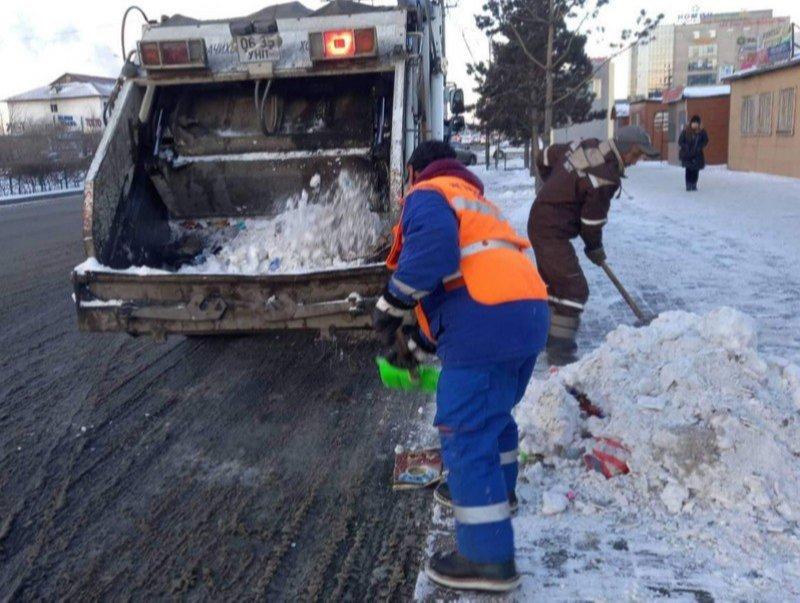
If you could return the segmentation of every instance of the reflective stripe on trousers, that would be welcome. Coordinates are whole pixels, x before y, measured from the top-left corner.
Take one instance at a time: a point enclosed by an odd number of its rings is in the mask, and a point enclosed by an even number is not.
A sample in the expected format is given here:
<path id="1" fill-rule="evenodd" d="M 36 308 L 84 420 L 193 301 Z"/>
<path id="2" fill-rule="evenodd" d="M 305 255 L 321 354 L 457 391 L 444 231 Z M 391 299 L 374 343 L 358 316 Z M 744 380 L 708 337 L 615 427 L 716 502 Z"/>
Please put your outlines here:
<path id="1" fill-rule="evenodd" d="M 479 507 L 469 507 L 453 506 L 455 518 L 459 522 L 466 525 L 477 525 L 498 522 L 511 518 L 510 507 L 508 501 L 498 503 Z"/>
<path id="2" fill-rule="evenodd" d="M 569 307 L 577 309 L 583 312 L 585 305 L 578 302 L 566 299 L 564 299 L 552 296 L 548 296 L 548 300 L 550 303 Z"/>
<path id="3" fill-rule="evenodd" d="M 501 465 L 506 465 L 518 462 L 518 456 L 519 452 L 517 448 L 509 451 L 500 453 L 500 461 Z"/>

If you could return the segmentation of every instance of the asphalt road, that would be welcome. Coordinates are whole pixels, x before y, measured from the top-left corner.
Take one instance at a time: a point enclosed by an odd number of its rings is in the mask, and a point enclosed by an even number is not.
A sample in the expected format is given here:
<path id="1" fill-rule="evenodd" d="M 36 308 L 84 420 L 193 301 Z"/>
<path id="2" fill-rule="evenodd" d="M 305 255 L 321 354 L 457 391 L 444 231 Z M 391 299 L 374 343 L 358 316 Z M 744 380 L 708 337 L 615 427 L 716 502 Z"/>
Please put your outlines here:
<path id="1" fill-rule="evenodd" d="M 408 599 L 420 565 L 430 514 L 428 493 L 391 493 L 390 482 L 394 446 L 412 426 L 420 400 L 383 391 L 376 379 L 372 359 L 377 350 L 369 341 L 320 342 L 314 334 L 296 333 L 257 337 L 204 339 L 173 338 L 163 344 L 124 335 L 78 333 L 69 280 L 70 269 L 83 259 L 80 241 L 80 198 L 71 197 L 0 207 L 0 600 L 109 599 L 377 600 Z"/>

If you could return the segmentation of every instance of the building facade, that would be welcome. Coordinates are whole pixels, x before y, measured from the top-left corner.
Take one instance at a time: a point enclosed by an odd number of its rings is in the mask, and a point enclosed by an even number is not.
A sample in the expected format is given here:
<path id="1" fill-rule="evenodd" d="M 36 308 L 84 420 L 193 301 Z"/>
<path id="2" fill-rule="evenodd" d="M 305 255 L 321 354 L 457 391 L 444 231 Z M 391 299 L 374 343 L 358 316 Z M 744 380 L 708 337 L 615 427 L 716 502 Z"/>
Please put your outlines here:
<path id="1" fill-rule="evenodd" d="M 561 128 L 553 129 L 551 139 L 555 143 L 563 143 L 591 138 L 596 138 L 601 140 L 611 138 L 614 131 L 614 67 L 612 62 L 605 59 L 592 59 L 593 66 L 596 70 L 590 85 L 595 97 L 592 107 L 592 112 L 604 112 L 604 117 L 585 122 L 569 124 Z"/>
<path id="2" fill-rule="evenodd" d="M 730 87 L 726 85 L 715 86 L 698 86 L 675 90 L 670 94 L 665 93 L 663 104 L 666 108 L 666 124 L 664 128 L 664 141 L 661 146 L 666 148 L 666 155 L 662 150 L 662 157 L 674 165 L 680 165 L 678 138 L 694 115 L 700 116 L 702 125 L 708 135 L 709 143 L 704 151 L 704 155 L 707 165 L 722 165 L 727 163 L 729 147 L 730 99 Z"/>
<path id="3" fill-rule="evenodd" d="M 660 150 L 662 158 L 666 158 L 667 150 L 663 128 L 665 121 L 668 107 L 661 102 L 661 99 L 641 99 L 630 103 L 629 112 L 629 121 L 630 125 L 638 126 L 645 130 L 650 137 L 654 147 Z"/>
<path id="4" fill-rule="evenodd" d="M 620 128 L 630 125 L 630 103 L 626 100 L 615 100 L 614 115 L 614 127 L 615 131 Z"/>
<path id="5" fill-rule="evenodd" d="M 800 55 L 792 59 L 766 67 L 735 74 L 725 80 L 731 85 L 731 117 L 729 127 L 729 146 L 728 165 L 731 170 L 752 171 L 800 178 L 800 136 L 797 132 L 797 121 L 800 110 Z"/>
<path id="6" fill-rule="evenodd" d="M 631 50 L 630 95 L 631 99 L 657 98 L 666 90 L 684 86 L 701 86 L 718 84 L 727 76 L 744 67 L 756 52 L 760 40 L 774 31 L 791 30 L 792 25 L 789 17 L 774 17 L 772 10 L 759 10 L 728 13 L 685 15 L 677 24 L 661 25 L 655 30 L 653 40 L 647 43 L 637 45 Z"/>
<path id="7" fill-rule="evenodd" d="M 6 128 L 8 132 L 18 132 L 34 126 L 44 124 L 61 126 L 70 130 L 89 131 L 103 129 L 103 113 L 115 83 L 113 78 L 66 73 L 49 84 L 5 99 L 7 107 L 7 121 Z"/>
<path id="8" fill-rule="evenodd" d="M 654 98 L 660 96 L 662 90 L 670 89 L 673 85 L 674 35 L 675 25 L 659 25 L 654 31 L 653 39 L 648 43 L 634 46 L 631 51 L 631 62 L 629 88 L 629 96 L 634 99 Z"/>

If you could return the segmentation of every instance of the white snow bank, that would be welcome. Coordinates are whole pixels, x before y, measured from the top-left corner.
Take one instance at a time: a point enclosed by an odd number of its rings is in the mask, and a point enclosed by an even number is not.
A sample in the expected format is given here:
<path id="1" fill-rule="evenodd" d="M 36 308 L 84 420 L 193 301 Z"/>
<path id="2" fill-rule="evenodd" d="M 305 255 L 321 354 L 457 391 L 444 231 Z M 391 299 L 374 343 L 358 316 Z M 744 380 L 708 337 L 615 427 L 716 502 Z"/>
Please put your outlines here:
<path id="1" fill-rule="evenodd" d="M 521 430 L 521 447 L 524 452 L 575 459 L 589 447 L 592 436 L 620 439 L 631 451 L 630 474 L 607 480 L 584 469 L 579 460 L 565 461 L 579 468 L 577 489 L 586 497 L 611 498 L 625 506 L 659 507 L 671 513 L 691 513 L 693 509 L 725 509 L 753 519 L 752 528 L 796 525 L 800 517 L 800 369 L 786 361 L 761 358 L 756 350 L 756 328 L 751 318 L 731 308 L 720 308 L 702 316 L 684 312 L 665 312 L 647 328 L 620 327 L 608 335 L 603 346 L 545 380 L 533 381 L 515 414 Z M 605 412 L 606 418 L 580 418 L 577 401 L 565 390 L 568 386 L 584 393 Z"/>
<path id="2" fill-rule="evenodd" d="M 74 271 L 79 275 L 83 275 L 89 272 L 102 272 L 122 274 L 132 274 L 140 276 L 157 275 L 164 275 L 173 274 L 168 271 L 144 266 L 136 266 L 125 269 L 113 269 L 101 263 L 94 257 L 89 257 L 83 262 L 74 267 Z"/>
<path id="3" fill-rule="evenodd" d="M 247 219 L 239 222 L 237 232 L 233 238 L 223 242 L 220 248 L 213 252 L 207 251 L 198 265 L 182 267 L 179 272 L 183 274 L 261 274 L 293 272 L 303 270 L 345 267 L 363 264 L 365 258 L 375 253 L 385 229 L 380 215 L 369 208 L 377 206 L 374 189 L 365 178 L 342 171 L 336 181 L 323 190 L 312 201 L 306 190 L 288 200 L 286 210 L 273 219 Z M 321 189 L 321 177 L 315 174 L 308 185 L 313 189 Z"/>

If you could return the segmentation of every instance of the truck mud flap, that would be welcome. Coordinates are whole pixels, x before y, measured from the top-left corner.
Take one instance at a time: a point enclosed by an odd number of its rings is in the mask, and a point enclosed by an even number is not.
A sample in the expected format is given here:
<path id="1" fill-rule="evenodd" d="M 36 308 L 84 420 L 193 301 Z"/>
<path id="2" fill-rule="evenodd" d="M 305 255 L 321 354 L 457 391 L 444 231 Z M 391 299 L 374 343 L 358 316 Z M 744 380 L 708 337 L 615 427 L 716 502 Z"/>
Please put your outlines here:
<path id="1" fill-rule="evenodd" d="M 326 333 L 333 329 L 365 329 L 371 326 L 370 314 L 376 298 L 387 278 L 385 269 L 381 266 L 371 266 L 352 270 L 323 272 L 306 275 L 286 275 L 242 277 L 229 276 L 161 275 L 142 276 L 115 272 L 72 273 L 79 328 L 83 331 L 127 332 L 134 335 L 149 334 L 161 339 L 169 334 L 242 334 L 275 330 L 312 329 Z"/>

